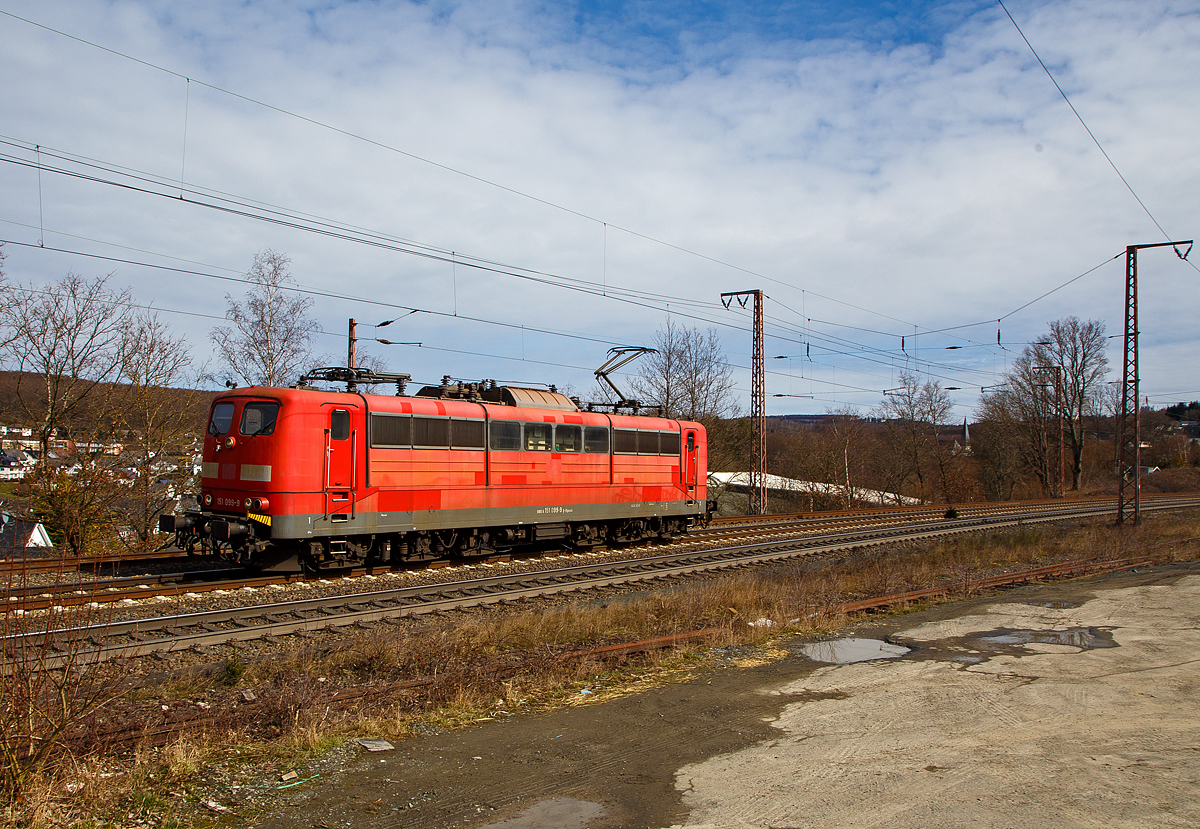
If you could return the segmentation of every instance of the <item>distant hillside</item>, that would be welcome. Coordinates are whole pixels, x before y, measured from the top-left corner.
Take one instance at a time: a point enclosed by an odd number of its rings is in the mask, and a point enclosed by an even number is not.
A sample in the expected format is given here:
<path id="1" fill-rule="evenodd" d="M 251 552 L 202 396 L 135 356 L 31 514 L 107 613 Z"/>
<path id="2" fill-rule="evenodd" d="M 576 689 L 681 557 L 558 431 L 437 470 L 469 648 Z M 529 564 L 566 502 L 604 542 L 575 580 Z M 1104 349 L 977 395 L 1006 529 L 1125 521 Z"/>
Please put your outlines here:
<path id="1" fill-rule="evenodd" d="M 25 398 L 30 404 L 31 410 L 27 413 L 17 395 L 19 373 L 10 371 L 0 371 L 0 425 L 37 427 L 46 409 L 38 394 L 43 383 L 42 375 L 25 374 L 21 382 Z M 213 398 L 217 395 L 217 391 L 199 391 L 167 388 L 159 390 L 167 397 L 168 402 L 189 413 L 195 420 L 197 433 L 201 433 Z M 108 384 L 101 384 L 84 404 L 75 420 L 84 421 L 96 418 L 103 408 L 107 399 L 122 396 L 127 386 Z M 136 412 L 127 412 L 128 420 L 136 427 L 138 418 Z"/>

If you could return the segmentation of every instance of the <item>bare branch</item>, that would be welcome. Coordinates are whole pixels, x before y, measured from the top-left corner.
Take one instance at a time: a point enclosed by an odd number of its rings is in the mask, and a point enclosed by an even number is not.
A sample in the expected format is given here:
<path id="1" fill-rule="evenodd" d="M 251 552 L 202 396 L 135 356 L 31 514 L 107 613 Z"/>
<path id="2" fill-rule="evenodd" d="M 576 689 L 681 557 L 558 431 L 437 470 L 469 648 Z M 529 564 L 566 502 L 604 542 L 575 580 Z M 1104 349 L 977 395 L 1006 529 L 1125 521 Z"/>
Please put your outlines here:
<path id="1" fill-rule="evenodd" d="M 241 303 L 227 295 L 226 317 L 233 325 L 214 328 L 210 335 L 221 363 L 240 382 L 248 385 L 283 386 L 296 379 L 310 361 L 310 345 L 320 326 L 307 315 L 315 303 L 309 297 L 288 294 L 287 284 L 293 282 L 289 269 L 290 259 L 284 254 L 268 249 L 257 254 L 245 279 L 253 285 Z"/>

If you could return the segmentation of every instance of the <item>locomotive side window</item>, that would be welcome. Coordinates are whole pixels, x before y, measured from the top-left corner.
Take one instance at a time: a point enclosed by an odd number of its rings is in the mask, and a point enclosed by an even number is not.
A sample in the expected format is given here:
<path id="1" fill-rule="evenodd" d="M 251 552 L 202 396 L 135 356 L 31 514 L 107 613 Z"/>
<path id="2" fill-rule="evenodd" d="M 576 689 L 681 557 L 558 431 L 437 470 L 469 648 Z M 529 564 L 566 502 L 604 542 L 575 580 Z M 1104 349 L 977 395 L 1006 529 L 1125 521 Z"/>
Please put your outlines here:
<path id="1" fill-rule="evenodd" d="M 490 422 L 490 449 L 496 451 L 519 451 L 521 447 L 521 424 L 511 421 L 495 420 Z"/>
<path id="2" fill-rule="evenodd" d="M 554 452 L 581 452 L 583 443 L 583 432 L 582 427 L 575 425 L 560 425 L 555 426 L 554 433 L 555 438 L 554 445 Z"/>
<path id="3" fill-rule="evenodd" d="M 584 451 L 587 453 L 607 454 L 609 450 L 608 429 L 604 427 L 587 426 L 585 430 L 584 441 Z"/>
<path id="4" fill-rule="evenodd" d="M 413 420 L 413 445 L 422 447 L 439 448 L 450 448 L 450 423 L 449 419 L 416 417 Z"/>
<path id="5" fill-rule="evenodd" d="M 484 435 L 484 420 L 455 420 L 450 421 L 451 443 L 452 448 L 461 449 L 481 449 L 485 448 Z"/>
<path id="6" fill-rule="evenodd" d="M 696 439 L 695 432 L 689 432 L 687 438 L 687 451 L 690 452 L 695 451 L 696 445 Z"/>
<path id="7" fill-rule="evenodd" d="M 655 455 L 659 454 L 660 448 L 659 433 L 655 431 L 640 431 L 637 438 L 638 446 L 638 453 L 645 455 Z"/>
<path id="8" fill-rule="evenodd" d="M 210 434 L 217 435 L 222 435 L 227 433 L 232 425 L 232 421 L 235 405 L 231 402 L 222 402 L 214 405 L 210 419 L 208 429 Z"/>
<path id="9" fill-rule="evenodd" d="M 660 454 L 665 455 L 678 456 L 680 453 L 680 434 L 677 432 L 664 432 L 660 434 Z"/>
<path id="10" fill-rule="evenodd" d="M 524 450 L 529 451 L 550 451 L 551 445 L 552 424 L 546 423 L 524 423 Z"/>
<path id="11" fill-rule="evenodd" d="M 614 429 L 613 434 L 614 453 L 619 454 L 636 454 L 638 449 L 638 434 L 636 430 Z"/>
<path id="12" fill-rule="evenodd" d="M 264 435 L 271 435 L 274 430 L 279 409 L 279 404 L 275 402 L 251 402 L 244 405 L 240 426 L 240 433 L 247 436 Z"/>
<path id="13" fill-rule="evenodd" d="M 407 416 L 396 416 L 377 414 L 371 414 L 371 447 L 410 447 L 412 442 L 412 418 Z"/>
<path id="14" fill-rule="evenodd" d="M 330 422 L 330 438 L 333 440 L 345 440 L 349 438 L 350 430 L 350 418 L 348 410 L 335 410 L 331 411 Z"/>

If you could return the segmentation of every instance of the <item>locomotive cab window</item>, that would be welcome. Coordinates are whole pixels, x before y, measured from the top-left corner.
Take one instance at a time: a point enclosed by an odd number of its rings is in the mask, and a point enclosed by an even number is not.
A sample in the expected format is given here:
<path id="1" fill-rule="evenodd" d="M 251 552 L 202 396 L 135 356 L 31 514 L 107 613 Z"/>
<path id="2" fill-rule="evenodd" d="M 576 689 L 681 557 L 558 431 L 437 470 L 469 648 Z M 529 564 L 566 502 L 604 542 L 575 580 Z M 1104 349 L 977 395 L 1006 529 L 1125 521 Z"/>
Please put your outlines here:
<path id="1" fill-rule="evenodd" d="M 546 423 L 524 423 L 524 450 L 529 451 L 550 451 L 551 447 L 552 424 Z"/>
<path id="2" fill-rule="evenodd" d="M 554 452 L 581 452 L 583 443 L 583 431 L 581 426 L 560 424 L 554 427 Z"/>
<path id="3" fill-rule="evenodd" d="M 521 447 L 521 427 L 519 422 L 499 420 L 492 420 L 489 425 L 490 448 L 494 451 L 519 451 Z"/>
<path id="4" fill-rule="evenodd" d="M 279 410 L 279 404 L 275 402 L 251 402 L 244 405 L 240 426 L 240 433 L 245 436 L 268 435 L 273 434 Z"/>
<path id="5" fill-rule="evenodd" d="M 347 410 L 336 409 L 331 412 L 330 421 L 330 438 L 333 440 L 345 440 L 349 438 L 350 432 L 350 416 Z"/>
<path id="6" fill-rule="evenodd" d="M 584 437 L 584 450 L 587 453 L 602 454 L 608 454 L 609 450 L 609 442 L 608 429 L 604 427 L 587 426 L 585 430 Z"/>
<path id="7" fill-rule="evenodd" d="M 213 406 L 208 428 L 210 434 L 215 435 L 222 435 L 227 433 L 231 428 L 235 405 L 231 402 L 221 402 Z"/>

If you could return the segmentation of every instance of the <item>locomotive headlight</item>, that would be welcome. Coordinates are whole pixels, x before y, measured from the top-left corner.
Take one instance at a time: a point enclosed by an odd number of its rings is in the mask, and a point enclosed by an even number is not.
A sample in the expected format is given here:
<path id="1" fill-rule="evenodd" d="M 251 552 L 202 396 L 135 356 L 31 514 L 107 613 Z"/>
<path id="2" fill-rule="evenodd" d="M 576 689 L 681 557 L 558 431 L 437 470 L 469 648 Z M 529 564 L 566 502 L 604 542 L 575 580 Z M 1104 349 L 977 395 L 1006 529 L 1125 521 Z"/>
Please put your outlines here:
<path id="1" fill-rule="evenodd" d="M 224 446 L 228 449 L 232 449 L 236 444 L 235 437 L 231 436 L 226 438 Z"/>
<path id="2" fill-rule="evenodd" d="M 246 498 L 244 501 L 244 509 L 250 510 L 254 505 L 254 499 Z"/>
<path id="3" fill-rule="evenodd" d="M 270 504 L 269 500 L 266 498 L 253 498 L 253 509 L 257 512 L 265 512 L 269 510 Z"/>
<path id="4" fill-rule="evenodd" d="M 203 497 L 203 502 L 206 507 L 210 507 L 213 502 L 213 496 L 210 494 L 205 494 Z"/>

